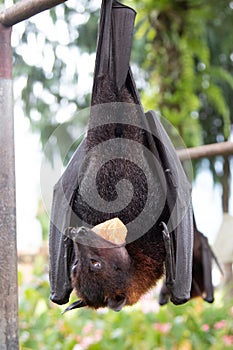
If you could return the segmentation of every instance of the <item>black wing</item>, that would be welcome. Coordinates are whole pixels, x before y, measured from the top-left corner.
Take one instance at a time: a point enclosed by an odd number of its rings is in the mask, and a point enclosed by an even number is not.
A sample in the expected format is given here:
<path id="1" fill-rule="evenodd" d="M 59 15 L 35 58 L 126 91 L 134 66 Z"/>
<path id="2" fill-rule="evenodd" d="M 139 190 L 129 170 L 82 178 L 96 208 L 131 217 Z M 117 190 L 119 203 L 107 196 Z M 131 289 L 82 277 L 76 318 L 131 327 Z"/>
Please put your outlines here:
<path id="1" fill-rule="evenodd" d="M 65 236 L 65 232 L 70 223 L 72 212 L 72 201 L 74 192 L 78 185 L 78 177 L 81 164 L 85 154 L 85 139 L 79 146 L 64 173 L 60 179 L 54 187 L 52 208 L 50 220 L 49 250 L 50 268 L 49 274 L 50 282 L 50 299 L 57 304 L 63 304 L 68 302 L 72 287 L 70 276 L 70 269 L 72 265 L 74 257 L 73 242 L 72 240 Z"/>
<path id="2" fill-rule="evenodd" d="M 169 219 L 167 223 L 162 223 L 163 227 L 163 232 L 166 254 L 166 259 L 165 263 L 166 271 L 166 285 L 171 296 L 171 301 L 175 304 L 180 304 L 186 302 L 190 297 L 190 293 L 192 277 L 192 263 L 193 241 L 193 217 L 191 203 L 191 188 L 175 150 L 165 130 L 162 125 L 158 116 L 153 112 L 149 111 L 146 115 L 153 136 L 154 146 L 152 143 L 151 148 L 156 147 L 158 151 L 162 166 L 166 177 L 167 193 L 167 204 L 169 212 Z"/>

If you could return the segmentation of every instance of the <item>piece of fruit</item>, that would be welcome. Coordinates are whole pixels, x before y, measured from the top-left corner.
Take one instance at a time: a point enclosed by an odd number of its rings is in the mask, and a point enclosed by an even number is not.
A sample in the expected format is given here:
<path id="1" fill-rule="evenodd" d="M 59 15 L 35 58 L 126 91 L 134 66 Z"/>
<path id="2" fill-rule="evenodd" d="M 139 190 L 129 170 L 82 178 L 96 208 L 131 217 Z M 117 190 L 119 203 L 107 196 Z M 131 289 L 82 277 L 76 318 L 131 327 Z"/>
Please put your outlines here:
<path id="1" fill-rule="evenodd" d="M 93 227 L 92 230 L 97 234 L 103 238 L 116 244 L 121 244 L 125 243 L 127 232 L 127 228 L 119 218 L 115 218 L 108 220 Z"/>

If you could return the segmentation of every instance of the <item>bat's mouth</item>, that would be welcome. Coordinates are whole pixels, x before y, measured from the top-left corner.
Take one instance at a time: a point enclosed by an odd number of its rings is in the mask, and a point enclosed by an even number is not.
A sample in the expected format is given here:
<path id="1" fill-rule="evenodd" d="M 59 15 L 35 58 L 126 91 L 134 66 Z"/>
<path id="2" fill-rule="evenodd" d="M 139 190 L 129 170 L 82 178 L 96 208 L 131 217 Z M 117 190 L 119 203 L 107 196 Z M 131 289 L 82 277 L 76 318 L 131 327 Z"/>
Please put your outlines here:
<path id="1" fill-rule="evenodd" d="M 106 307 L 107 306 L 114 311 L 117 312 L 121 311 L 121 309 L 125 306 L 126 302 L 126 297 L 124 296 L 118 296 L 114 299 L 110 298 L 106 301 L 107 303 Z M 63 314 L 71 310 L 88 306 L 82 299 L 78 300 L 69 305 L 62 313 Z"/>

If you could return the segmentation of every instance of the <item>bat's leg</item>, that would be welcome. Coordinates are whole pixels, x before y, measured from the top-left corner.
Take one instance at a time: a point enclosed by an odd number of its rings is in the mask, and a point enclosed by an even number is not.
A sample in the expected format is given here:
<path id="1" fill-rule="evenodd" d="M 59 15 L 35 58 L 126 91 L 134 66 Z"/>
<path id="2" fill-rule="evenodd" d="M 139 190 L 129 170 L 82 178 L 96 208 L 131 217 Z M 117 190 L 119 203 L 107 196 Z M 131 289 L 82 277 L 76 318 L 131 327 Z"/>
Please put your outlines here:
<path id="1" fill-rule="evenodd" d="M 166 271 L 166 285 L 168 288 L 169 289 L 173 287 L 175 278 L 175 268 L 174 253 L 174 249 L 173 242 L 171 238 L 167 227 L 165 223 L 164 222 L 160 222 L 163 227 L 163 232 L 162 230 L 165 247 L 166 255 L 165 261 Z"/>

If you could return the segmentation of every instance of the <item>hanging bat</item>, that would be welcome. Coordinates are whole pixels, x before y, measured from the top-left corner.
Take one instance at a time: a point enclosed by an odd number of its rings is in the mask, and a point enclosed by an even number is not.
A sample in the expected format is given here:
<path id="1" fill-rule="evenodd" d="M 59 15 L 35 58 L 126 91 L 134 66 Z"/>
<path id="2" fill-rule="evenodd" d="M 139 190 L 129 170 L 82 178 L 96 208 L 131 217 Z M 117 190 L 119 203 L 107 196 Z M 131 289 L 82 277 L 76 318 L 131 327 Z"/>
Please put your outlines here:
<path id="1" fill-rule="evenodd" d="M 103 0 L 102 4 L 90 114 L 87 134 L 54 189 L 49 239 L 51 300 L 57 304 L 68 303 L 71 292 L 74 288 L 79 300 L 70 305 L 66 310 L 87 306 L 92 308 L 107 307 L 118 312 L 125 305 L 132 305 L 158 281 L 166 273 L 166 284 L 174 304 L 180 304 L 189 300 L 192 278 L 193 222 L 190 194 L 190 187 L 174 148 L 157 115 L 151 112 L 144 114 L 129 64 L 136 11 L 115 1 Z M 118 217 L 128 229 L 125 243 L 117 244 L 109 241 L 93 232 L 93 226 Z"/>
<path id="2" fill-rule="evenodd" d="M 197 228 L 196 223 L 193 217 L 194 227 L 194 237 L 193 256 L 192 277 L 191 294 L 190 292 L 191 298 L 202 297 L 206 302 L 211 303 L 214 301 L 214 289 L 212 281 L 212 261 L 214 260 L 220 271 L 223 275 L 222 269 L 219 263 L 208 242 L 208 239 Z M 163 283 L 160 291 L 159 298 L 159 304 L 164 305 L 168 303 L 170 296 L 170 294 L 166 286 L 166 283 Z"/>

